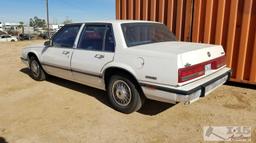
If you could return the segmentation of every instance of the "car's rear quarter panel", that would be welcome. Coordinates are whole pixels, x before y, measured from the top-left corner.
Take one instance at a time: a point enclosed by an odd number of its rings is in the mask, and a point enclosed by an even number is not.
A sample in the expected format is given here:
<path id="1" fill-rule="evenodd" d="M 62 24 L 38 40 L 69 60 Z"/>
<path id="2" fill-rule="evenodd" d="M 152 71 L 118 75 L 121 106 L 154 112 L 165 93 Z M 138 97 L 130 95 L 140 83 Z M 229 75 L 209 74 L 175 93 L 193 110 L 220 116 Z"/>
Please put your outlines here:
<path id="1" fill-rule="evenodd" d="M 137 80 L 141 82 L 149 82 L 159 84 L 173 85 L 173 86 L 177 85 L 178 76 L 177 63 L 177 56 L 173 55 L 170 55 L 166 57 L 162 55 L 155 53 L 140 53 L 143 51 L 138 50 L 134 50 L 131 48 L 129 48 L 115 55 L 115 60 L 116 62 L 125 64 L 129 66 L 134 70 Z M 147 77 L 154 77 L 152 78 L 145 78 Z"/>

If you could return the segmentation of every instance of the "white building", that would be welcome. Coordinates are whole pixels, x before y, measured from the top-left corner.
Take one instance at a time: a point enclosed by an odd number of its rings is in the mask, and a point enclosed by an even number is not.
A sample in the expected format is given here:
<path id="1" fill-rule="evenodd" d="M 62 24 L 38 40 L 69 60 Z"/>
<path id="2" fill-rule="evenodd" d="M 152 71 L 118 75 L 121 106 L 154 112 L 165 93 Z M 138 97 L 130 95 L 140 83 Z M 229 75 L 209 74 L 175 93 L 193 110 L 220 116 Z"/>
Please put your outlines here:
<path id="1" fill-rule="evenodd" d="M 3 24 L 4 23 L 0 22 L 0 31 L 3 31 Z"/>
<path id="2" fill-rule="evenodd" d="M 34 32 L 34 28 L 29 26 L 24 26 L 24 33 L 27 34 L 33 34 Z"/>
<path id="3" fill-rule="evenodd" d="M 50 30 L 54 31 L 58 31 L 60 29 L 60 25 L 56 24 L 50 24 L 49 27 Z"/>
<path id="4" fill-rule="evenodd" d="M 19 25 L 21 24 L 17 23 L 11 23 L 7 22 L 5 23 L 4 24 L 4 29 L 7 30 L 8 29 L 13 30 L 17 30 Z"/>

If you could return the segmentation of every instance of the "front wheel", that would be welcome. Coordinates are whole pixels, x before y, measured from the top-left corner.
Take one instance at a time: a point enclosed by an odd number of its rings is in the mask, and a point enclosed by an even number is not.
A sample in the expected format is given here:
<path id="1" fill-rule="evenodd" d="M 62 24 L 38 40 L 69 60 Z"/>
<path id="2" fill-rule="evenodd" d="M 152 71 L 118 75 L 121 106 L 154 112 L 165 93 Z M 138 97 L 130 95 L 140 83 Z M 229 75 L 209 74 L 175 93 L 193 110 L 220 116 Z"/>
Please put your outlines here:
<path id="1" fill-rule="evenodd" d="M 32 78 L 38 81 L 41 81 L 46 79 L 46 75 L 44 71 L 39 63 L 39 61 L 33 56 L 32 56 L 29 61 L 30 61 L 29 64 L 30 71 L 31 75 Z"/>
<path id="2" fill-rule="evenodd" d="M 115 75 L 110 78 L 110 79 L 107 90 L 109 100 L 112 106 L 117 110 L 124 113 L 130 113 L 134 112 L 138 110 L 142 107 L 143 101 L 143 95 L 140 95 L 140 93 L 133 82 L 127 78 L 122 76 L 116 75 Z"/>

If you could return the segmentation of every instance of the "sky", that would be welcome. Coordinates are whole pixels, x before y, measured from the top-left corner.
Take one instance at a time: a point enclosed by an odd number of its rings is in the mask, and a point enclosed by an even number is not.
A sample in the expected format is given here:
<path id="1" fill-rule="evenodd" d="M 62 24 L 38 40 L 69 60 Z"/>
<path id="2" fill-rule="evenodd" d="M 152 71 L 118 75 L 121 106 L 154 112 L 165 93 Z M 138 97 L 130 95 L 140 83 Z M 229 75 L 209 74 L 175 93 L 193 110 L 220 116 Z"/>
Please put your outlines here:
<path id="1" fill-rule="evenodd" d="M 88 20 L 98 20 L 115 19 L 115 0 L 49 0 L 49 19 L 50 23 L 62 23 L 67 18 L 72 20 L 72 22 L 82 22 Z M 46 19 L 46 8 L 45 0 L 0 0 L 0 22 L 18 22 L 22 21 L 26 24 L 29 23 L 29 18 L 36 16 L 40 18 Z"/>

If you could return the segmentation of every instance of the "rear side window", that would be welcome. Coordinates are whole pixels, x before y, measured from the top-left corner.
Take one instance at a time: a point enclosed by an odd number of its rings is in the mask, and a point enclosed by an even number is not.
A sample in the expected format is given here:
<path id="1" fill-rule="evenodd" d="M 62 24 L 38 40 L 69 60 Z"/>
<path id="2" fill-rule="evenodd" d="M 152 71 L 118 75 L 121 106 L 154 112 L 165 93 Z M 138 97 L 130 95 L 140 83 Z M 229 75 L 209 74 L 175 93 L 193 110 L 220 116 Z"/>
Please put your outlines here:
<path id="1" fill-rule="evenodd" d="M 107 26 L 106 29 L 105 44 L 104 52 L 105 51 L 114 52 L 115 44 L 114 36 L 111 26 Z"/>
<path id="2" fill-rule="evenodd" d="M 154 23 L 123 23 L 125 24 L 121 24 L 122 29 L 125 40 L 128 47 L 132 47 L 133 46 L 146 44 L 162 42 L 171 41 L 176 41 L 176 38 L 174 34 L 170 31 L 168 29 L 164 24 Z"/>
<path id="3" fill-rule="evenodd" d="M 82 36 L 81 34 L 80 41 L 78 47 L 80 49 L 93 50 L 97 51 L 101 51 L 103 47 L 103 42 L 105 33 L 105 29 L 106 29 L 105 25 L 88 25 L 83 31 Z"/>
<path id="4" fill-rule="evenodd" d="M 114 50 L 115 44 L 113 32 L 111 26 L 105 25 L 86 25 L 86 26 L 81 35 L 77 49 L 81 49 L 96 51 L 106 51 L 113 52 Z"/>
<path id="5" fill-rule="evenodd" d="M 59 47 L 72 48 L 75 41 L 77 35 L 79 31 L 81 25 L 66 25 L 68 26 L 64 26 L 60 31 L 55 34 L 52 40 L 53 46 L 55 47 Z"/>

